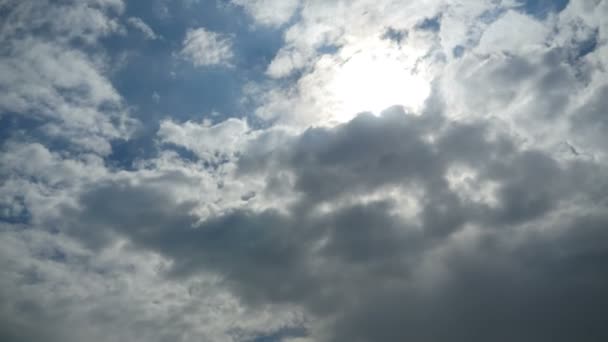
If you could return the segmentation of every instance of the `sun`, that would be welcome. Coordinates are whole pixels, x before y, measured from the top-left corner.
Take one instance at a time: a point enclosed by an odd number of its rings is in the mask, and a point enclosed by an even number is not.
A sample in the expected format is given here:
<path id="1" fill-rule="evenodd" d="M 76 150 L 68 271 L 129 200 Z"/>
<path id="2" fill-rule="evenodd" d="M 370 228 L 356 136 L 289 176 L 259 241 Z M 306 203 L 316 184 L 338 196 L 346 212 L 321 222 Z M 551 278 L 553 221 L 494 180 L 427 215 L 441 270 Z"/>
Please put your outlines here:
<path id="1" fill-rule="evenodd" d="M 402 52 L 394 48 L 383 46 L 377 46 L 372 49 L 359 50 L 343 61 L 336 70 L 329 86 L 329 90 L 334 98 L 334 102 L 337 106 L 334 119 L 341 122 L 348 121 L 358 113 L 368 111 L 377 115 L 383 110 L 394 105 L 401 105 L 415 112 L 419 110 L 430 93 L 430 84 L 422 75 L 413 71 L 414 67 L 410 61 L 402 56 Z"/>

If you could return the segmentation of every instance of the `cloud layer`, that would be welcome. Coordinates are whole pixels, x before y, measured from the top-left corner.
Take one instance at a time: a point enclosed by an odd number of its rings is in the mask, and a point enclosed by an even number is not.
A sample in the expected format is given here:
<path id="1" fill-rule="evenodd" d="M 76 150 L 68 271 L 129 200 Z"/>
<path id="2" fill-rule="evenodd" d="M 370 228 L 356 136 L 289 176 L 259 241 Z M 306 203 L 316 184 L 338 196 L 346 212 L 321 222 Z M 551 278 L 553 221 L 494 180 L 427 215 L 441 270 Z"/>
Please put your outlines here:
<path id="1" fill-rule="evenodd" d="M 241 1 L 221 2 L 155 0 L 144 6 L 119 0 L 53 1 L 8 1 L 0 1 L 0 90 L 0 341 L 284 341 L 288 342 L 397 341 L 606 341 L 608 332 L 604 325 L 608 290 L 608 170 L 606 158 L 607 29 L 607 1 L 429 1 L 422 3 L 395 1 Z"/>

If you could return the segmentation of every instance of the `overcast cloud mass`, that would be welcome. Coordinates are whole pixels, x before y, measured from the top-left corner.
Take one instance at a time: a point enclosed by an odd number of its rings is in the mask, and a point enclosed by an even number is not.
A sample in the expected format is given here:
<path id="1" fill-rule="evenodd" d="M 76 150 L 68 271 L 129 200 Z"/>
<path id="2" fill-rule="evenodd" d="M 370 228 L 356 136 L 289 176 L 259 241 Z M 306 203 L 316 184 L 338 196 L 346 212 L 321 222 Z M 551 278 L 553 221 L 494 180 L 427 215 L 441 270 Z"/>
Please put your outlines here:
<path id="1" fill-rule="evenodd" d="M 394 342 L 608 342 L 608 0 L 333 0 L 0 0 L 0 342 L 120 342 Z"/>

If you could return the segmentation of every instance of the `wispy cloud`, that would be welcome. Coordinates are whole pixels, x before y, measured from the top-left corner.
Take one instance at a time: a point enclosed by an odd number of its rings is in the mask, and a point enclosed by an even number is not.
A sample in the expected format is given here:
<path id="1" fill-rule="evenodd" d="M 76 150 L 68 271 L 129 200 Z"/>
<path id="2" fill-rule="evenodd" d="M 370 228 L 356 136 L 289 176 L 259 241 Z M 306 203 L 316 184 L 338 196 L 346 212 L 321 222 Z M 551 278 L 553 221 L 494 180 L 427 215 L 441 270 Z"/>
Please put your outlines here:
<path id="1" fill-rule="evenodd" d="M 229 36 L 215 32 L 209 31 L 204 28 L 191 29 L 187 32 L 183 42 L 183 46 L 180 54 L 194 65 L 198 67 L 217 65 L 229 65 L 233 55 L 231 38 Z"/>
<path id="2" fill-rule="evenodd" d="M 151 27 L 144 22 L 141 18 L 133 17 L 131 17 L 127 19 L 127 21 L 131 26 L 142 33 L 146 39 L 150 39 L 152 40 L 157 39 L 159 38 Z"/>

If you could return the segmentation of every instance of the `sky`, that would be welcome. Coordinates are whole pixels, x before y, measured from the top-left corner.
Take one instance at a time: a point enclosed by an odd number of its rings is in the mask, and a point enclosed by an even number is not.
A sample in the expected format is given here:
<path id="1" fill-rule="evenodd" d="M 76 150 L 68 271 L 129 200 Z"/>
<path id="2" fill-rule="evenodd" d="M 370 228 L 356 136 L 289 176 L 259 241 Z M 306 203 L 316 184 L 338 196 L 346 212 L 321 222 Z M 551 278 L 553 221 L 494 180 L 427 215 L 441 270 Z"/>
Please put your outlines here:
<path id="1" fill-rule="evenodd" d="M 608 0 L 146 0 L 0 0 L 0 340 L 8 342 L 84 342 L 367 342 L 390 341 L 435 342 L 533 342 L 608 341 L 608 55 Z"/>

